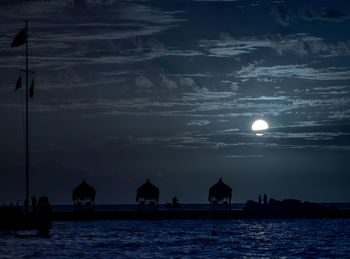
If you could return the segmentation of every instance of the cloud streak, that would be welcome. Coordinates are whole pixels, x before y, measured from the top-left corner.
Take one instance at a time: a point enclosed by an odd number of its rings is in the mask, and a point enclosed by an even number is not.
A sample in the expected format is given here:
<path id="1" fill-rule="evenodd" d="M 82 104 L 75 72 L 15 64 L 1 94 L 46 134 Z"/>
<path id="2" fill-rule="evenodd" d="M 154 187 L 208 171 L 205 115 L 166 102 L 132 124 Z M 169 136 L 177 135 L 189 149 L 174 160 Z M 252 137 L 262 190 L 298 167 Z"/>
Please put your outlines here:
<path id="1" fill-rule="evenodd" d="M 252 63 L 247 66 L 243 67 L 234 74 L 236 76 L 242 78 L 293 78 L 311 80 L 321 81 L 326 80 L 346 80 L 350 79 L 350 68 L 346 67 L 335 67 L 315 68 L 309 67 L 305 64 L 301 65 L 288 65 L 266 66 L 262 66 L 256 63 Z"/>

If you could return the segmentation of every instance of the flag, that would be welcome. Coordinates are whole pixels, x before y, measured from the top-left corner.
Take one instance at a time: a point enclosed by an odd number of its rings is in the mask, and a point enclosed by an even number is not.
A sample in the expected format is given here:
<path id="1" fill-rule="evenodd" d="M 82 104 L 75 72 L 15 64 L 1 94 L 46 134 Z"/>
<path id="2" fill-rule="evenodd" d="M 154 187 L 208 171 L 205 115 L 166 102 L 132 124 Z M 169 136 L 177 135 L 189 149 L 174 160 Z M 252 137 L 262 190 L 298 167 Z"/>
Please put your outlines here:
<path id="1" fill-rule="evenodd" d="M 24 27 L 17 35 L 12 42 L 11 47 L 16 47 L 21 45 L 25 43 L 26 41 L 26 30 Z"/>
<path id="2" fill-rule="evenodd" d="M 34 80 L 33 78 L 29 91 L 29 95 L 32 99 L 33 98 L 34 90 Z"/>
<path id="3" fill-rule="evenodd" d="M 17 81 L 16 84 L 16 86 L 15 91 L 17 91 L 20 87 L 21 89 L 22 83 L 22 81 L 21 76 L 20 76 Z"/>

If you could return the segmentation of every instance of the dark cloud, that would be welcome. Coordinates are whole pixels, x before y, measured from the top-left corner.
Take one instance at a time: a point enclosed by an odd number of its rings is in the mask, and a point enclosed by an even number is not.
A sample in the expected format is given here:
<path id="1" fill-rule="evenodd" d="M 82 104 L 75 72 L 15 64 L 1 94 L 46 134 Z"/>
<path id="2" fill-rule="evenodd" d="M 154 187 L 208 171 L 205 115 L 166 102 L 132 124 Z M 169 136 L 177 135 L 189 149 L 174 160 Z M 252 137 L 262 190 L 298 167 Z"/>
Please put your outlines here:
<path id="1" fill-rule="evenodd" d="M 315 20 L 334 21 L 342 21 L 346 19 L 348 19 L 348 15 L 338 10 L 334 9 L 322 10 L 318 10 L 304 9 L 300 11 L 300 18 L 309 21 Z"/>
<path id="2" fill-rule="evenodd" d="M 272 6 L 272 13 L 274 16 L 276 21 L 283 26 L 287 26 L 299 20 L 310 21 L 317 21 L 315 20 L 324 21 L 332 21 L 339 22 L 348 19 L 348 15 L 336 9 L 322 9 L 300 8 L 296 9 L 285 5 L 278 6 Z"/>
<path id="3" fill-rule="evenodd" d="M 272 13 L 274 16 L 277 22 L 284 26 L 286 26 L 290 24 L 291 22 L 295 21 L 297 17 L 292 9 L 286 6 L 274 6 L 272 9 Z"/>

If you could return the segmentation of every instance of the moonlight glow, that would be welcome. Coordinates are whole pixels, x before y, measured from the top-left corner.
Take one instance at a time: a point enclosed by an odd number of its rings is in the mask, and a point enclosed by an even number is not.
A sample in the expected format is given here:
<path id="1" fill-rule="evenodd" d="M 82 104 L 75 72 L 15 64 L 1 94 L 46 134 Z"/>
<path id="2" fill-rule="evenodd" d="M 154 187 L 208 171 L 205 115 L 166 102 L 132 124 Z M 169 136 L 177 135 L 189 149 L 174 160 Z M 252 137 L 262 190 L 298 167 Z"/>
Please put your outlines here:
<path id="1" fill-rule="evenodd" d="M 263 135 L 262 131 L 264 131 L 268 129 L 269 127 L 267 122 L 263 120 L 256 120 L 252 125 L 252 130 L 258 132 L 255 134 L 259 136 Z"/>

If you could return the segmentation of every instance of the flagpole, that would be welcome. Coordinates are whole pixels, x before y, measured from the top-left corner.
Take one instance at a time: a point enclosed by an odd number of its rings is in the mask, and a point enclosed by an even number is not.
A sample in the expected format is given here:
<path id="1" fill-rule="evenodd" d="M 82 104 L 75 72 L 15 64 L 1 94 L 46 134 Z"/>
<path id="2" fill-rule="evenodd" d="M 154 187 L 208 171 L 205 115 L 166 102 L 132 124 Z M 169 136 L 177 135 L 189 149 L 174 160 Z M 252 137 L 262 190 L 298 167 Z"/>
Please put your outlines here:
<path id="1" fill-rule="evenodd" d="M 25 209 L 28 213 L 29 199 L 29 135 L 28 128 L 29 130 L 28 109 L 28 74 L 29 70 L 28 65 L 28 21 L 25 21 L 25 34 L 26 54 L 26 92 L 25 90 L 26 96 L 26 192 Z"/>

